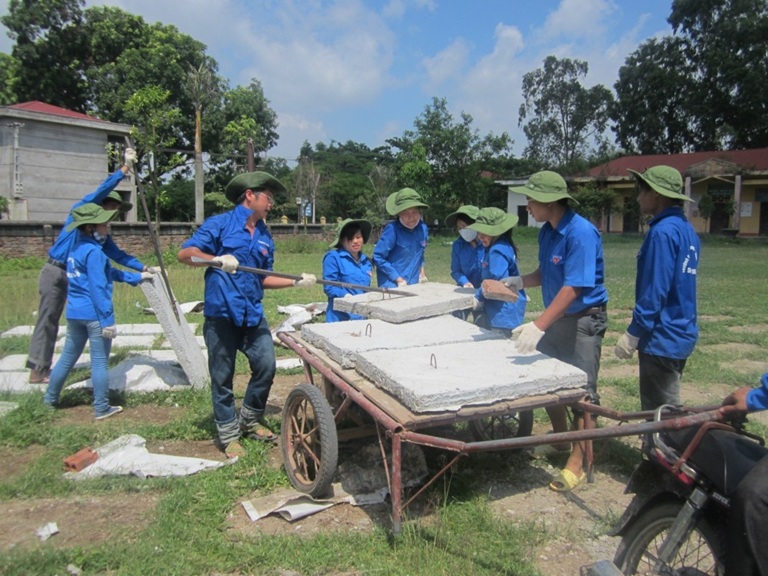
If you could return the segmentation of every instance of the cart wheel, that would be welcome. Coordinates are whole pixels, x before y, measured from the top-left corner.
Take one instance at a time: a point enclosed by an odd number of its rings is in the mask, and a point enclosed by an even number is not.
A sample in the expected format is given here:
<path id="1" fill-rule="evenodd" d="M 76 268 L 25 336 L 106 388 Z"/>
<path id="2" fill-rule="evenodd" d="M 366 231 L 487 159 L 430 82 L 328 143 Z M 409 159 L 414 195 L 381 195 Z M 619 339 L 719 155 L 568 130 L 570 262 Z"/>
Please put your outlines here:
<path id="1" fill-rule="evenodd" d="M 295 387 L 289 394 L 285 402 L 282 418 L 281 445 L 285 469 L 292 484 L 299 491 L 317 497 L 325 494 L 330 487 L 338 462 L 338 442 L 333 413 L 327 401 L 319 389 L 309 384 L 302 384 Z"/>
<path id="2" fill-rule="evenodd" d="M 533 426 L 533 410 L 524 410 L 526 411 L 514 412 L 498 416 L 487 417 L 476 420 L 469 421 L 469 428 L 475 440 L 480 441 L 529 436 L 531 434 Z"/>

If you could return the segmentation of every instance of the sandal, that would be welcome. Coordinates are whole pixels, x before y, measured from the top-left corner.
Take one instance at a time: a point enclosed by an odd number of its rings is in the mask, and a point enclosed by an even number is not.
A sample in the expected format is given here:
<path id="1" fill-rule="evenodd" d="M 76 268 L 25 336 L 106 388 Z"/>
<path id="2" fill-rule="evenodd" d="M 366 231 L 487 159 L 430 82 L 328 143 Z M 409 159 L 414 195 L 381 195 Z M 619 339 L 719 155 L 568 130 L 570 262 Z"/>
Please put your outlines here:
<path id="1" fill-rule="evenodd" d="M 234 440 L 226 445 L 224 448 L 224 452 L 227 459 L 232 459 L 241 457 L 246 455 L 246 451 L 242 445 L 238 440 Z"/>
<path id="2" fill-rule="evenodd" d="M 587 479 L 587 474 L 583 470 L 579 476 L 567 469 L 560 470 L 559 476 L 549 484 L 549 488 L 554 491 L 562 493 L 571 491 L 581 484 Z"/>
<path id="3" fill-rule="evenodd" d="M 277 441 L 278 435 L 268 426 L 263 422 L 257 422 L 244 428 L 241 433 L 242 437 L 253 440 L 270 443 Z"/>

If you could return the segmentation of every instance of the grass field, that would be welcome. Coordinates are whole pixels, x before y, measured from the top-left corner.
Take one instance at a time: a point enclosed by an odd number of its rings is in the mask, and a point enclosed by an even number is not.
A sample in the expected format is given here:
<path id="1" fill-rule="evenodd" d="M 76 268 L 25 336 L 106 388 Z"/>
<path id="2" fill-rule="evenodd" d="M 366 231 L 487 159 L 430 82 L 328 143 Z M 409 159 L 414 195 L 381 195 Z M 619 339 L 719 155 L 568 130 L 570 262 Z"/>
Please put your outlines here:
<path id="1" fill-rule="evenodd" d="M 519 523 L 492 515 L 485 496 L 474 491 L 470 480 L 435 489 L 428 497 L 438 503 L 438 519 L 409 519 L 400 537 L 393 539 L 383 527 L 371 533 L 330 532 L 303 538 L 289 534 L 248 538 L 227 533 L 227 519 L 240 499 L 289 485 L 284 473 L 268 465 L 269 449 L 251 442 L 248 455 L 233 467 L 176 480 L 105 479 L 76 483 L 61 478 L 61 459 L 86 445 L 98 446 L 122 434 L 136 433 L 152 441 L 210 440 L 214 433 L 208 392 L 193 391 L 129 396 L 120 400 L 129 408 L 176 406 L 178 415 L 168 422 L 131 423 L 119 417 L 99 425 L 67 421 L 66 410 L 52 412 L 43 408 L 40 394 L 22 397 L 0 396 L 0 400 L 20 402 L 19 409 L 0 419 L 0 456 L 6 466 L 23 454 L 32 454 L 21 469 L 0 474 L 0 503 L 28 499 L 100 499 L 114 502 L 138 494 L 157 501 L 154 518 L 141 530 L 109 542 L 66 548 L 45 547 L 1 550 L 0 574 L 64 574 L 69 563 L 89 574 L 537 574 L 535 551 L 553 535 L 539 525 Z M 756 384 L 761 373 L 768 370 L 768 305 L 764 302 L 768 277 L 768 246 L 764 242 L 704 238 L 698 278 L 700 341 L 686 368 L 683 385 L 688 397 L 709 401 L 738 386 Z M 604 360 L 599 385 L 605 404 L 618 409 L 639 408 L 635 362 L 613 359 L 613 344 L 627 325 L 634 299 L 635 256 L 642 238 L 609 236 L 604 238 L 610 324 L 603 351 Z M 3 296 L 0 306 L 0 331 L 34 322 L 37 277 L 42 260 L 0 261 Z M 320 275 L 323 243 L 294 239 L 278 242 L 275 270 L 291 273 L 310 272 Z M 164 257 L 178 301 L 202 300 L 203 270 L 178 265 L 171 251 Z M 118 323 L 144 323 L 154 320 L 139 310 L 145 304 L 140 290 L 117 284 L 114 296 Z M 325 300 L 321 287 L 267 292 L 264 302 L 270 325 L 280 321 L 275 305 Z M 449 282 L 450 238 L 433 237 L 427 252 L 427 275 L 431 281 Z M 517 233 L 521 271 L 526 274 L 537 266 L 536 231 L 524 229 Z M 30 340 L 21 337 L 0 339 L 0 356 L 25 353 Z M 542 309 L 540 290 L 530 290 L 529 312 L 533 318 Z M 64 397 L 65 407 L 90 403 L 87 395 L 69 392 Z M 601 459 L 628 458 L 624 466 L 630 469 L 634 461 L 620 450 L 603 449 Z M 498 457 L 489 462 L 501 468 L 516 465 Z M 596 522 L 596 531 L 608 531 L 610 518 Z M 758 420 L 750 424 L 756 432 L 765 433 Z"/>

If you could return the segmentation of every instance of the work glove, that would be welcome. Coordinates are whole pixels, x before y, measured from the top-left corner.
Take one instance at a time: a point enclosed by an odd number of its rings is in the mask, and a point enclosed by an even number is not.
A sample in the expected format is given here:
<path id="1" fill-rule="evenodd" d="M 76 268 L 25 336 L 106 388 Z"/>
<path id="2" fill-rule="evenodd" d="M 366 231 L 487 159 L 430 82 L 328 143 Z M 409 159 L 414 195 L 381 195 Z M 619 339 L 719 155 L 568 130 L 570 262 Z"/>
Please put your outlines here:
<path id="1" fill-rule="evenodd" d="M 143 272 L 149 272 L 153 274 L 160 274 L 162 269 L 158 266 L 147 266 L 145 265 Z"/>
<path id="2" fill-rule="evenodd" d="M 211 260 L 220 264 L 221 270 L 228 273 L 235 273 L 239 265 L 239 262 L 234 255 L 228 254 L 216 257 Z"/>
<path id="3" fill-rule="evenodd" d="M 516 327 L 512 332 L 511 338 L 516 344 L 517 351 L 521 354 L 528 354 L 536 351 L 536 347 L 543 336 L 545 332 L 539 329 L 533 321 Z"/>
<path id="4" fill-rule="evenodd" d="M 396 281 L 397 287 L 402 287 L 407 286 L 407 281 L 404 279 L 401 278 Z"/>
<path id="5" fill-rule="evenodd" d="M 154 276 L 154 273 L 153 273 L 149 271 L 145 271 L 140 273 L 141 279 L 141 281 L 151 280 Z"/>
<path id="6" fill-rule="evenodd" d="M 472 310 L 476 312 L 476 311 L 480 311 L 484 309 L 484 302 L 480 301 L 478 298 L 474 297 L 473 299 L 473 303 Z"/>
<path id="7" fill-rule="evenodd" d="M 419 283 L 424 283 L 428 282 L 426 275 L 420 275 L 419 279 Z"/>
<path id="8" fill-rule="evenodd" d="M 116 325 L 112 325 L 107 327 L 102 328 L 102 334 L 105 339 L 113 339 L 116 337 L 117 333 L 117 327 Z"/>
<path id="9" fill-rule="evenodd" d="M 631 359 L 638 346 L 639 338 L 631 335 L 626 331 L 619 339 L 614 349 L 615 356 L 620 359 Z"/>
<path id="10" fill-rule="evenodd" d="M 306 273 L 302 273 L 300 279 L 294 280 L 294 286 L 299 287 L 308 287 L 313 286 L 316 282 L 316 276 L 312 274 Z"/>
<path id="11" fill-rule="evenodd" d="M 132 148 L 126 148 L 124 155 L 124 164 L 130 167 L 137 161 L 137 155 L 136 151 Z"/>
<path id="12" fill-rule="evenodd" d="M 523 288 L 523 281 L 521 276 L 509 276 L 511 277 L 506 277 L 500 280 L 504 285 L 514 291 L 519 293 Z"/>

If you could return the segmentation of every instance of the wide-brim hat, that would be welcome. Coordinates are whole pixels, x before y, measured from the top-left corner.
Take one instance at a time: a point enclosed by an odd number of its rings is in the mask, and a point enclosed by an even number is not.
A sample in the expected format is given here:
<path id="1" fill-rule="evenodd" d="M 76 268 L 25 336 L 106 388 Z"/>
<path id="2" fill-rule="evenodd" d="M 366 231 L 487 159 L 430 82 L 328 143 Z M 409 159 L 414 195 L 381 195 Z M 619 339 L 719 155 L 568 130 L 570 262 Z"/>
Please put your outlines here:
<path id="1" fill-rule="evenodd" d="M 386 203 L 386 210 L 390 215 L 395 216 L 403 211 L 413 207 L 426 208 L 430 207 L 421 201 L 420 195 L 413 188 L 404 188 L 388 196 Z"/>
<path id="2" fill-rule="evenodd" d="M 345 229 L 351 226 L 355 225 L 359 226 L 363 238 L 363 242 L 367 244 L 371 232 L 372 226 L 369 221 L 362 219 L 353 219 L 347 218 L 339 223 L 337 227 L 336 236 L 330 244 L 330 248 L 337 248 L 339 245 Z"/>
<path id="3" fill-rule="evenodd" d="M 516 226 L 519 220 L 518 216 L 514 214 L 510 214 L 500 208 L 490 207 L 479 210 L 476 221 L 467 228 L 489 236 L 499 236 Z"/>
<path id="4" fill-rule="evenodd" d="M 119 207 L 116 209 L 120 212 L 128 212 L 133 208 L 133 204 L 129 202 L 123 200 L 122 196 L 116 191 L 111 191 L 108 195 L 102 202 L 108 200 L 112 200 L 120 203 Z"/>
<path id="5" fill-rule="evenodd" d="M 458 216 L 465 216 L 464 220 L 469 220 L 469 224 L 473 223 L 477 218 L 479 208 L 472 205 L 464 205 L 459 207 L 456 211 L 448 215 L 445 219 L 445 225 L 450 228 L 454 228 Z"/>
<path id="6" fill-rule="evenodd" d="M 510 191 L 522 194 L 536 201 L 543 203 L 550 203 L 565 198 L 567 198 L 575 201 L 568 191 L 566 182 L 560 175 L 552 171 L 541 171 L 532 175 L 523 186 L 509 187 Z"/>
<path id="7" fill-rule="evenodd" d="M 65 231 L 71 231 L 76 228 L 86 224 L 103 224 L 109 222 L 119 212 L 116 210 L 106 210 L 98 204 L 94 203 L 86 203 L 74 209 L 71 213 L 73 220 L 66 227 Z"/>
<path id="8" fill-rule="evenodd" d="M 669 198 L 687 201 L 693 201 L 690 197 L 686 196 L 682 191 L 683 187 L 683 180 L 679 171 L 672 167 L 663 165 L 660 165 L 649 168 L 642 173 L 629 169 L 627 170 L 652 189 L 658 193 Z"/>
<path id="9" fill-rule="evenodd" d="M 286 187 L 275 177 L 268 173 L 259 171 L 240 174 L 232 179 L 227 185 L 225 189 L 225 195 L 231 202 L 235 203 L 246 190 L 268 189 L 274 193 L 287 191 Z"/>

